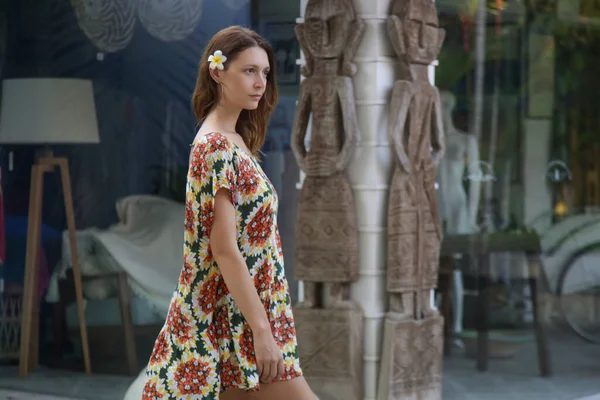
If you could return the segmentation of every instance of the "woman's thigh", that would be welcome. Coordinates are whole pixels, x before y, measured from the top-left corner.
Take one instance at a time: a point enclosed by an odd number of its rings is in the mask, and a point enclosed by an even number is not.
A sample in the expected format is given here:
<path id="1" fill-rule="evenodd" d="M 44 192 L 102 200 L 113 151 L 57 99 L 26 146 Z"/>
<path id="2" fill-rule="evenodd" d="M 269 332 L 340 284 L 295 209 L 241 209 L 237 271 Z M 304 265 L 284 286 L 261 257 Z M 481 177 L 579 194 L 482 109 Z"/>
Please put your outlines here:
<path id="1" fill-rule="evenodd" d="M 249 400 L 279 400 L 283 399 L 288 400 L 316 400 L 317 398 L 308 385 L 304 377 L 301 376 L 294 379 L 267 384 L 261 382 L 260 390 L 255 392 L 249 392 Z"/>
<path id="2" fill-rule="evenodd" d="M 249 394 L 244 390 L 236 389 L 227 389 L 223 394 L 219 396 L 219 400 L 250 400 Z"/>

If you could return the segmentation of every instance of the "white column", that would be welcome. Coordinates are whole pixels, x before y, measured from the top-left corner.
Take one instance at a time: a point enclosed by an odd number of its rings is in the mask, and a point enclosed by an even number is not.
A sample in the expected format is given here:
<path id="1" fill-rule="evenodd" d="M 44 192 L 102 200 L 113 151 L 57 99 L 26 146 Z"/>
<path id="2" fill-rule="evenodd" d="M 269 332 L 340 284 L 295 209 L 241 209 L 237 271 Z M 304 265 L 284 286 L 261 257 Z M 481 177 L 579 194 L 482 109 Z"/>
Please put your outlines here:
<path id="1" fill-rule="evenodd" d="M 358 120 L 361 136 L 349 168 L 349 174 L 356 202 L 359 231 L 360 270 L 359 281 L 354 284 L 351 291 L 352 299 L 358 302 L 363 307 L 365 320 L 364 365 L 364 400 L 375 400 L 378 380 L 384 317 L 387 309 L 387 299 L 385 287 L 386 276 L 387 208 L 388 189 L 392 168 L 392 157 L 388 136 L 388 105 L 393 85 L 396 79 L 397 61 L 386 31 L 386 23 L 391 0 L 354 0 L 357 17 L 365 21 L 366 31 L 355 58 L 358 71 L 353 79 Z"/>

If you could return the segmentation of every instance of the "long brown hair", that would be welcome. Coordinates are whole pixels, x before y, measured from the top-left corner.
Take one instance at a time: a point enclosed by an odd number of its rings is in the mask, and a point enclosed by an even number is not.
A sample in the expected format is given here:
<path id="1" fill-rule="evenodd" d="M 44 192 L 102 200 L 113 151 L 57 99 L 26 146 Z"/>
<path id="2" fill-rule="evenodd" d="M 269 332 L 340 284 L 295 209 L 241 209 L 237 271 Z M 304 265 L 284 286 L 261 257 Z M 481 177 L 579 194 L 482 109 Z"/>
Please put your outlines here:
<path id="1" fill-rule="evenodd" d="M 275 77 L 275 58 L 273 49 L 268 42 L 257 33 L 250 29 L 238 26 L 232 26 L 222 30 L 215 34 L 206 47 L 200 62 L 196 86 L 192 98 L 192 105 L 198 124 L 202 124 L 209 113 L 217 106 L 221 94 L 218 85 L 210 75 L 208 58 L 218 49 L 228 58 L 223 67 L 227 70 L 227 65 L 237 57 L 239 53 L 249 48 L 258 46 L 266 52 L 269 60 L 270 68 L 267 77 L 267 82 L 264 94 L 255 110 L 242 110 L 236 125 L 236 130 L 242 137 L 246 145 L 253 155 L 257 156 L 265 140 L 267 126 L 269 118 L 278 100 L 278 92 Z"/>

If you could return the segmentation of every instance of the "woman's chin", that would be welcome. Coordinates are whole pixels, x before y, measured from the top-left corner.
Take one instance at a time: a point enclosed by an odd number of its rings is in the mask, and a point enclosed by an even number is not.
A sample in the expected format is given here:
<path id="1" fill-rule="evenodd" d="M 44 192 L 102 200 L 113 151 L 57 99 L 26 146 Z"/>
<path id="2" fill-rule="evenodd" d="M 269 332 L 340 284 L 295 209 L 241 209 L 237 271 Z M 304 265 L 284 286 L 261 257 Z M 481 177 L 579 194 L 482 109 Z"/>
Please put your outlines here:
<path id="1" fill-rule="evenodd" d="M 249 103 L 244 107 L 244 109 L 252 111 L 252 110 L 256 110 L 258 107 L 259 102 L 255 102 L 253 101 Z"/>

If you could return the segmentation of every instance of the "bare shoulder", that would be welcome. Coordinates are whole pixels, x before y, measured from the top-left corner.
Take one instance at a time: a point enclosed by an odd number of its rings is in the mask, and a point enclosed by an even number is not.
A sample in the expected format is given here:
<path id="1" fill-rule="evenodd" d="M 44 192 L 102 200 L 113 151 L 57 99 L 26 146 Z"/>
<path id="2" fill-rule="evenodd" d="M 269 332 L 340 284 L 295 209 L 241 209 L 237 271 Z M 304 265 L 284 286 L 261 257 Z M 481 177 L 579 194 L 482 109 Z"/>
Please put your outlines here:
<path id="1" fill-rule="evenodd" d="M 205 128 L 200 128 L 197 132 L 195 137 L 194 139 L 194 143 L 201 141 L 203 139 L 211 133 L 215 131 L 213 131 Z"/>
<path id="2" fill-rule="evenodd" d="M 241 150 L 249 154 L 251 154 L 244 141 L 244 140 L 240 134 L 236 132 L 231 132 L 212 129 L 210 127 L 201 127 L 197 133 L 193 143 L 219 142 L 219 147 L 223 146 L 232 147 L 237 150 Z"/>

